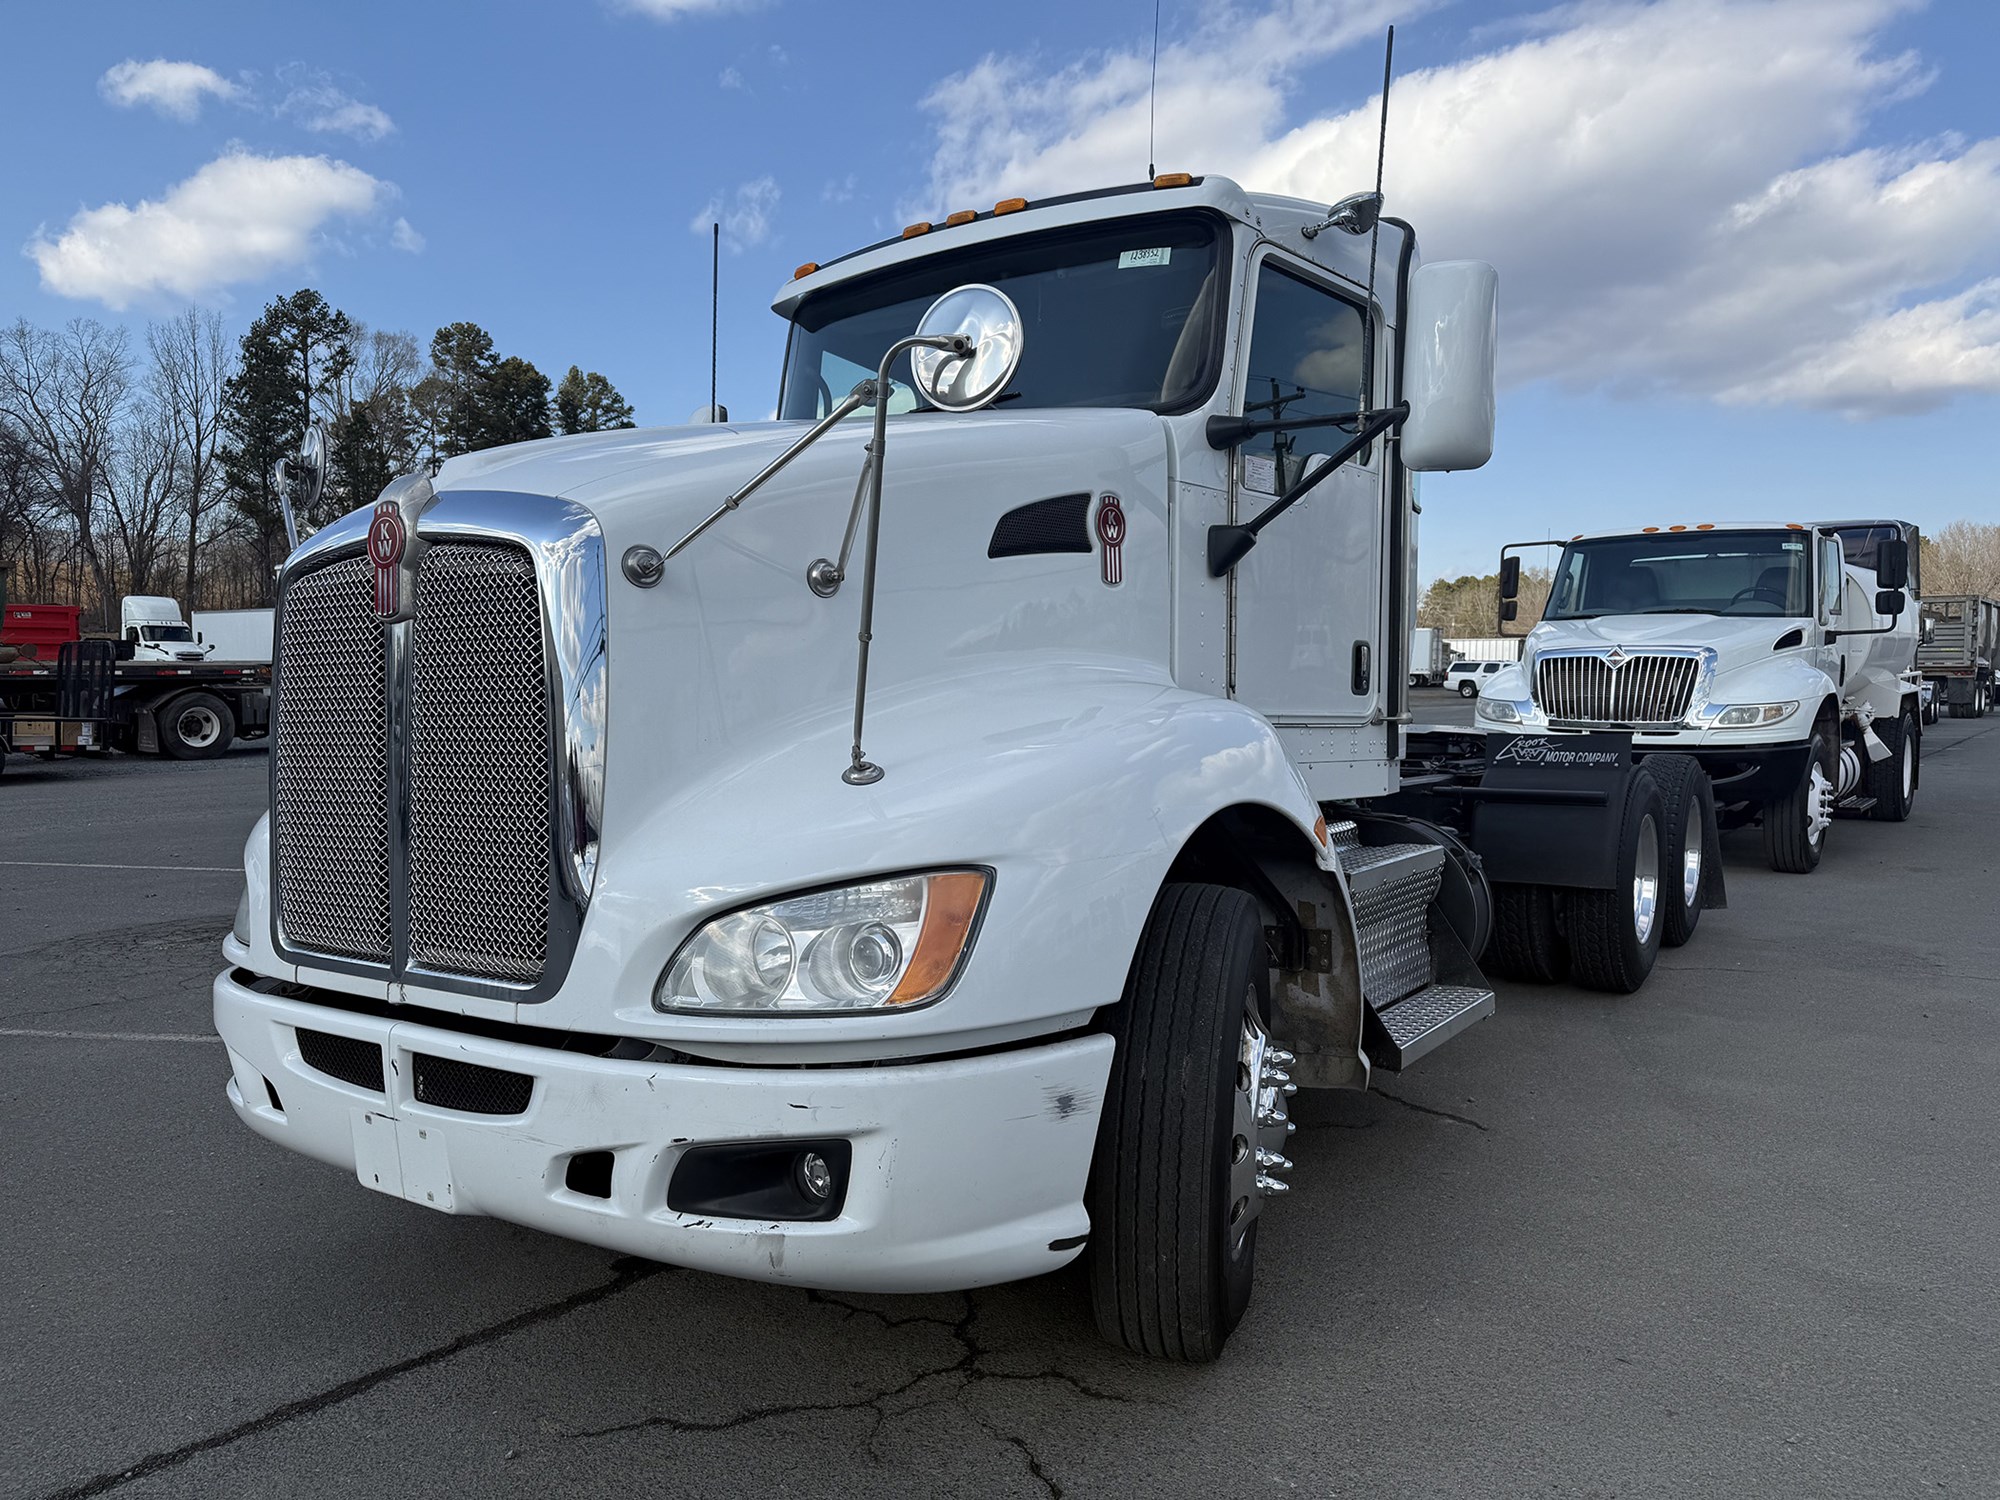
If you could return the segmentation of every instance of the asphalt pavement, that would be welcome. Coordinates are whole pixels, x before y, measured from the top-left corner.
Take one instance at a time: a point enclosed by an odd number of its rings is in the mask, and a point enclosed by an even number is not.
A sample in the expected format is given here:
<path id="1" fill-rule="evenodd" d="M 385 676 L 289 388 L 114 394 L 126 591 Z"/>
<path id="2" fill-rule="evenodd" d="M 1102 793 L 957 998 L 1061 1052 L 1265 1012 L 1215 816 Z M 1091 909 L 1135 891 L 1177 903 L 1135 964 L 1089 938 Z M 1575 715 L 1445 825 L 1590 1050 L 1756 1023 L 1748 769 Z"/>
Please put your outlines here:
<path id="1" fill-rule="evenodd" d="M 1097 1342 L 1075 1272 L 963 1296 L 833 1297 L 660 1268 L 487 1220 L 427 1213 L 256 1139 L 231 1116 L 206 991 L 240 889 L 239 850 L 265 799 L 267 757 L 248 746 L 215 763 L 12 761 L 0 784 L 0 1123 L 9 1144 L 0 1256 L 7 1313 L 0 1342 L 0 1493 L 11 1496 L 778 1495 L 1857 1496 L 2000 1493 L 2000 1133 L 1995 841 L 2000 831 L 2000 717 L 1933 726 L 1915 816 L 1904 826 L 1842 820 L 1814 876 L 1768 873 L 1754 832 L 1725 840 L 1729 902 L 1631 998 L 1505 985 L 1496 1016 L 1370 1095 L 1300 1095 L 1291 1194 L 1265 1214 L 1254 1304 L 1219 1365 L 1194 1370 L 1140 1361 Z M 1423 693 L 1419 718 L 1464 720 L 1465 704 Z"/>

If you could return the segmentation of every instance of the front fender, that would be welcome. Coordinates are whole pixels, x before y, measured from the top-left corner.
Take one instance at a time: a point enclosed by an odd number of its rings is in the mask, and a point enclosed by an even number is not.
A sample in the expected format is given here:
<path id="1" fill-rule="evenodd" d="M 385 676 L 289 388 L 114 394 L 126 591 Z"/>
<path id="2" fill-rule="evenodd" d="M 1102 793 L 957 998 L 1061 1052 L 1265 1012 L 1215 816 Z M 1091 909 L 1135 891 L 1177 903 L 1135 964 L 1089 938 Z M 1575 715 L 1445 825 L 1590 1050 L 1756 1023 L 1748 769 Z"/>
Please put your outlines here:
<path id="1" fill-rule="evenodd" d="M 1121 994 L 1139 933 L 1172 861 L 1197 828 L 1222 809 L 1253 804 L 1286 817 L 1313 851 L 1318 811 L 1268 722 L 1251 710 L 1107 663 L 1050 673 L 1017 667 L 990 669 L 869 699 L 866 749 L 888 774 L 875 786 L 851 787 L 839 778 L 849 759 L 849 724 L 825 722 L 758 756 L 681 783 L 604 844 L 596 893 L 568 981 L 551 1001 L 521 1008 L 521 1019 L 543 1025 L 656 1037 L 679 1049 L 717 1057 L 828 1059 L 919 1054 L 986 1045 L 1081 1024 Z M 733 909 L 794 892 L 904 871 L 966 864 L 992 869 L 995 884 L 971 957 L 951 993 L 930 1007 L 906 1012 L 827 1016 L 667 1016 L 651 1008 L 652 987 L 676 950 L 703 922 Z"/>

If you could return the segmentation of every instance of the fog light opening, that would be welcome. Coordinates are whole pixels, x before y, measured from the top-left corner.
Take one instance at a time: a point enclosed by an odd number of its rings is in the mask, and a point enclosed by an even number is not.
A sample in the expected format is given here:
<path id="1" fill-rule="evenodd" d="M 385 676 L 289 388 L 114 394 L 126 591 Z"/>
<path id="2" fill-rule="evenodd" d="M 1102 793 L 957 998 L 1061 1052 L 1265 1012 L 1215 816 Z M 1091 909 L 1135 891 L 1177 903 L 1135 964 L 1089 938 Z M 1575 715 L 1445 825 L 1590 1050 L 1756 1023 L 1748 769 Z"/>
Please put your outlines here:
<path id="1" fill-rule="evenodd" d="M 569 1159 L 565 1176 L 565 1186 L 569 1191 L 585 1196 L 606 1200 L 610 1199 L 614 1156 L 611 1151 L 594 1151 L 575 1154 Z"/>
<path id="2" fill-rule="evenodd" d="M 826 1202 L 831 1198 L 834 1184 L 834 1174 L 827 1160 L 817 1151 L 808 1150 L 800 1154 L 795 1170 L 799 1187 L 808 1198 L 816 1202 Z"/>

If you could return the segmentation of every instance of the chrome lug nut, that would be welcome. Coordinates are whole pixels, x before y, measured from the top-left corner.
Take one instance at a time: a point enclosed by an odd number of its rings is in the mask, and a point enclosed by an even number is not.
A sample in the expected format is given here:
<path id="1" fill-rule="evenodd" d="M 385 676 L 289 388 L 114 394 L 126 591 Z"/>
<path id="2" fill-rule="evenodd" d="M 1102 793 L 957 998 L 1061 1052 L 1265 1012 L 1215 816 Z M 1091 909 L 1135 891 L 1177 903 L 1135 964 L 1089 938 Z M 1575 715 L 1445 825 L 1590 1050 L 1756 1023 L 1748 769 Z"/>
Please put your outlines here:
<path id="1" fill-rule="evenodd" d="M 1256 1153 L 1258 1167 L 1263 1170 L 1289 1171 L 1294 1164 L 1282 1154 L 1259 1146 Z"/>
<path id="2" fill-rule="evenodd" d="M 1273 1197 L 1282 1195 L 1290 1190 L 1289 1185 L 1280 1179 L 1260 1174 L 1257 1179 L 1257 1187 L 1264 1196 Z"/>
<path id="3" fill-rule="evenodd" d="M 1271 1066 L 1281 1068 L 1288 1067 L 1297 1061 L 1295 1054 L 1287 1050 L 1276 1048 L 1268 1048 L 1264 1054 L 1265 1061 Z"/>

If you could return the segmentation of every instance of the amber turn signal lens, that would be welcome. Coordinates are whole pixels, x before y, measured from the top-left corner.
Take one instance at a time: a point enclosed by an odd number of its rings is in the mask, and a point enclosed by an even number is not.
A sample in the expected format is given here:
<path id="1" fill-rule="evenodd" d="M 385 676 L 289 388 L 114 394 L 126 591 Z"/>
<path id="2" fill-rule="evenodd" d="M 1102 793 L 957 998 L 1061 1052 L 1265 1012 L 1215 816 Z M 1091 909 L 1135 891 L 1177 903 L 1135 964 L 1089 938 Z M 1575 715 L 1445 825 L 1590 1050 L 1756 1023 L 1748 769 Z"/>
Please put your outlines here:
<path id="1" fill-rule="evenodd" d="M 951 979 L 963 954 L 985 895 L 987 876 L 978 872 L 951 872 L 930 877 L 922 928 L 908 969 L 887 1002 L 892 1005 L 914 1004 L 934 997 Z"/>
<path id="2" fill-rule="evenodd" d="M 1190 185 L 1193 181 L 1192 174 L 1183 173 L 1166 173 L 1155 176 L 1152 185 L 1157 189 L 1182 187 Z"/>

